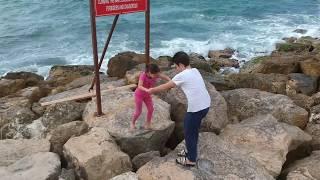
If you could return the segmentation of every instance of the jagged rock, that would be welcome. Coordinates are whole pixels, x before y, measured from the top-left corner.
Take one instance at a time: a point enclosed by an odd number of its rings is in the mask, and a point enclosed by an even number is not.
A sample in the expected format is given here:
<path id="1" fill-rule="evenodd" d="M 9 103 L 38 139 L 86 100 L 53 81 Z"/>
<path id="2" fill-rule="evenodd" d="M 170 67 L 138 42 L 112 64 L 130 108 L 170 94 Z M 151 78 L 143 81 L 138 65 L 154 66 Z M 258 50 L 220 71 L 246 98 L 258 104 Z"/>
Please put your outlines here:
<path id="1" fill-rule="evenodd" d="M 77 175 L 80 178 L 91 180 L 106 179 L 110 179 L 115 176 L 125 172 L 130 171 L 132 167 L 129 156 L 122 152 L 118 147 L 111 137 L 104 128 L 93 128 L 86 134 L 78 137 L 74 137 L 70 139 L 64 144 L 63 151 L 64 155 L 68 161 L 68 167 L 74 167 Z"/>
<path id="2" fill-rule="evenodd" d="M 162 180 L 167 179 L 178 180 L 182 179 L 186 180 L 207 179 L 205 180 L 228 179 L 247 179 L 272 180 L 273 178 L 256 160 L 243 154 L 239 149 L 230 143 L 224 141 L 213 133 L 201 133 L 200 136 L 198 148 L 198 160 L 196 168 L 185 168 L 175 163 L 176 153 L 183 148 L 183 142 L 178 146 L 175 151 L 164 157 L 160 158 L 155 158 L 151 161 L 139 169 L 137 173 L 140 180 L 156 180 L 160 179 Z"/>
<path id="3" fill-rule="evenodd" d="M 311 155 L 310 156 L 303 159 L 297 161 L 292 164 L 287 168 L 283 171 L 282 176 L 284 177 L 288 174 L 289 174 L 287 178 L 288 179 L 293 180 L 298 174 L 299 176 L 297 177 L 301 177 L 304 178 L 300 180 L 306 179 L 309 180 L 320 179 L 320 173 L 319 169 L 320 163 L 320 151 L 313 151 Z"/>
<path id="4" fill-rule="evenodd" d="M 314 105 L 319 105 L 320 103 L 320 92 L 315 93 L 317 94 L 312 95 L 312 98 L 314 102 Z"/>
<path id="5" fill-rule="evenodd" d="M 25 157 L 8 166 L 9 167 L 0 167 L 0 176 L 2 180 L 24 180 L 28 179 L 39 180 L 51 180 L 58 179 L 61 169 L 61 163 L 58 155 L 50 152 L 38 152 L 40 153 L 33 154 Z"/>
<path id="6" fill-rule="evenodd" d="M 0 93 L 0 97 L 3 97 L 16 92 L 21 89 L 25 88 L 26 86 L 26 84 L 24 80 L 20 79 L 12 80 L 4 79 L 0 79 L 0 89 L 1 89 Z"/>
<path id="7" fill-rule="evenodd" d="M 205 60 L 206 59 L 202 56 L 195 53 L 192 53 L 189 55 L 190 59 L 190 66 L 194 68 L 196 68 L 200 70 L 202 70 L 206 72 L 212 73 L 213 71 L 213 70 L 209 62 Z"/>
<path id="8" fill-rule="evenodd" d="M 320 124 L 320 105 L 316 105 L 318 106 L 313 106 L 310 110 L 310 115 L 309 122 L 316 123 L 316 124 Z"/>
<path id="9" fill-rule="evenodd" d="M 61 157 L 63 154 L 63 145 L 72 137 L 79 136 L 87 132 L 88 130 L 88 126 L 85 122 L 81 121 L 74 121 L 72 122 L 60 125 L 52 130 L 51 131 L 48 136 L 47 138 L 51 144 L 51 151 L 56 153 L 60 155 Z"/>
<path id="10" fill-rule="evenodd" d="M 171 121 L 169 112 L 170 106 L 165 102 L 157 98 L 153 98 L 154 110 L 151 128 L 154 129 L 150 131 L 141 129 L 141 125 L 145 122 L 146 112 L 145 107 L 137 122 L 137 130 L 133 131 L 133 132 L 129 129 L 135 105 L 134 100 L 134 93 L 127 91 L 114 91 L 102 96 L 102 104 L 104 115 L 100 117 L 95 117 L 94 114 L 96 111 L 96 104 L 95 100 L 88 103 L 83 114 L 83 118 L 91 128 L 96 126 L 105 128 L 116 141 L 123 151 L 133 157 L 138 154 L 151 151 L 161 151 L 174 128 L 174 122 Z"/>
<path id="11" fill-rule="evenodd" d="M 34 73 L 28 72 L 9 72 L 2 78 L 7 79 L 15 80 L 20 79 L 21 79 L 25 81 L 26 86 L 34 86 L 40 84 L 44 79 L 45 78 L 41 76 Z"/>
<path id="12" fill-rule="evenodd" d="M 55 128 L 60 125 L 81 119 L 83 111 L 85 107 L 85 104 L 72 101 L 68 101 L 70 102 L 56 103 L 58 104 L 49 105 L 43 115 L 41 120 L 43 124 L 46 128 L 51 129 Z"/>
<path id="13" fill-rule="evenodd" d="M 286 85 L 288 78 L 288 76 L 283 74 L 277 74 L 271 73 L 273 74 L 268 74 L 254 73 L 256 74 L 248 73 L 238 73 L 234 74 L 230 74 L 230 75 L 225 77 L 228 81 L 230 85 L 228 86 L 232 86 L 233 89 L 240 88 L 245 88 L 260 89 L 260 90 L 278 94 L 286 94 Z"/>
<path id="14" fill-rule="evenodd" d="M 286 87 L 287 94 L 294 94 L 301 93 L 307 95 L 311 95 L 317 91 L 317 85 L 318 87 L 317 79 L 300 73 L 292 73 L 294 74 L 289 74 L 288 76 L 289 78 Z"/>
<path id="15" fill-rule="evenodd" d="M 12 138 L 16 135 L 19 130 L 20 127 L 30 123 L 35 119 L 38 117 L 31 110 L 31 104 L 29 100 L 23 97 L 19 97 L 11 98 L 5 97 L 0 99 L 0 139 Z"/>
<path id="16" fill-rule="evenodd" d="M 138 175 L 135 173 L 131 172 L 127 172 L 112 178 L 111 180 L 138 180 Z"/>
<path id="17" fill-rule="evenodd" d="M 294 127 L 284 123 L 280 123 L 271 115 L 260 115 L 244 120 L 238 124 L 229 125 L 225 128 L 221 134 L 221 137 L 225 140 L 230 142 L 245 152 L 247 152 L 247 155 L 254 158 L 268 170 L 270 174 L 276 177 L 280 174 L 282 167 L 286 160 L 286 156 L 290 149 L 295 149 L 301 145 L 311 141 L 312 138 L 297 127 Z"/>
<path id="18" fill-rule="evenodd" d="M 285 42 L 287 43 L 277 43 L 276 46 L 276 50 L 279 52 L 293 52 L 298 53 L 307 52 L 311 52 L 313 50 L 313 46 L 310 44 L 305 44 L 296 42 L 292 43 L 291 43 Z"/>
<path id="19" fill-rule="evenodd" d="M 124 53 L 120 53 L 113 57 L 108 61 L 108 67 L 107 74 L 112 77 L 116 77 L 123 78 L 125 75 L 126 71 L 127 71 L 134 68 L 137 65 L 146 62 L 144 54 L 137 54 L 133 52 L 122 52 Z M 154 59 L 150 57 L 150 61 L 154 61 Z"/>
<path id="20" fill-rule="evenodd" d="M 94 68 L 94 66 L 90 65 L 69 65 L 63 66 L 57 65 L 55 66 L 54 66 L 50 69 L 48 78 L 46 79 L 54 86 L 58 86 L 65 85 L 80 77 L 85 76 L 92 74 L 93 74 Z"/>
<path id="21" fill-rule="evenodd" d="M 76 180 L 75 173 L 74 169 L 68 169 L 68 170 L 63 168 L 61 171 L 61 173 L 59 177 L 59 180 Z"/>
<path id="22" fill-rule="evenodd" d="M 275 73 L 284 74 L 297 73 L 299 70 L 299 62 L 305 59 L 306 58 L 305 56 L 291 55 L 284 56 L 278 55 L 274 55 L 272 56 L 268 56 L 258 57 L 251 60 L 243 66 L 240 70 L 240 72 L 245 73 L 261 73 L 266 74 Z"/>
<path id="23" fill-rule="evenodd" d="M 94 78 L 94 75 L 90 75 L 82 77 L 76 79 L 64 86 L 65 91 L 82 87 L 86 85 L 87 85 L 91 84 Z M 112 77 L 106 76 L 108 75 L 100 74 L 100 82 L 101 84 L 111 82 L 119 80 L 117 79 L 119 78 Z"/>
<path id="24" fill-rule="evenodd" d="M 132 159 L 132 162 L 134 169 L 138 170 L 136 169 L 138 169 L 144 165 L 148 162 L 152 160 L 152 159 L 156 157 L 160 157 L 160 152 L 158 151 L 150 151 L 152 152 L 148 152 L 140 154 L 136 156 Z"/>
<path id="25" fill-rule="evenodd" d="M 27 126 L 22 127 L 16 136 L 17 137 L 21 138 L 34 139 L 40 139 L 45 137 L 46 135 L 47 128 L 43 125 L 42 120 L 42 118 L 38 118 L 40 119 L 34 120 L 31 124 L 25 125 Z"/>
<path id="26" fill-rule="evenodd" d="M 184 116 L 187 110 L 187 100 L 183 91 L 179 88 L 174 88 L 165 93 L 163 93 L 160 95 L 163 100 L 171 104 L 171 117 L 174 122 L 175 120 L 175 129 L 173 134 L 169 141 L 169 147 L 173 148 L 184 139 L 183 124 Z M 228 119 L 227 110 L 227 105 L 224 99 L 218 91 L 216 91 L 215 87 L 209 83 L 205 82 L 206 86 L 211 98 L 211 106 L 207 115 L 202 121 L 201 128 L 202 131 L 207 131 L 219 133 L 221 129 L 225 127 L 229 123 Z"/>
<path id="27" fill-rule="evenodd" d="M 309 59 L 308 59 L 304 61 L 300 62 L 301 69 L 304 74 L 314 77 L 319 77 L 320 75 L 320 60 L 316 58 L 311 58 Z"/>
<path id="28" fill-rule="evenodd" d="M 211 58 L 209 62 L 211 62 L 209 63 L 215 66 L 222 67 L 231 67 L 238 68 L 240 67 L 239 64 L 238 60 L 233 59 L 221 58 L 213 58 L 212 60 Z"/>
<path id="29" fill-rule="evenodd" d="M 304 34 L 307 33 L 307 30 L 303 29 L 297 29 L 292 32 L 295 32 L 300 34 Z"/>
<path id="30" fill-rule="evenodd" d="M 39 116 L 39 117 L 43 115 L 45 111 L 45 107 L 41 106 L 40 103 L 36 102 L 34 104 L 33 102 L 31 109 L 35 114 Z"/>
<path id="31" fill-rule="evenodd" d="M 305 130 L 308 133 L 312 136 L 312 143 L 311 141 L 312 149 L 315 150 L 320 150 L 320 124 L 315 123 L 311 122 L 310 121 L 307 125 L 307 126 Z"/>
<path id="32" fill-rule="evenodd" d="M 231 58 L 232 56 L 235 52 L 235 50 L 230 48 L 227 48 L 223 50 L 210 50 L 208 54 L 208 57 L 211 58 Z"/>
<path id="33" fill-rule="evenodd" d="M 47 140 L 41 139 L 43 140 L 31 140 L 27 139 L 15 140 L 8 139 L 6 140 L 1 140 L 0 143 L 0 167 L 3 166 L 8 166 L 13 163 L 26 156 L 29 156 L 35 153 L 42 152 L 49 152 L 50 148 L 50 144 Z"/>
<path id="34" fill-rule="evenodd" d="M 278 120 L 304 129 L 308 121 L 308 112 L 302 108 L 294 104 L 294 102 L 288 97 L 283 95 L 266 92 L 254 89 L 237 89 L 228 91 L 221 92 L 226 101 L 228 105 L 228 110 L 229 120 L 236 122 L 240 121 L 259 114 L 271 114 Z"/>
<path id="35" fill-rule="evenodd" d="M 312 97 L 302 94 L 288 94 L 288 96 L 289 96 L 291 100 L 292 99 L 295 104 L 307 110 L 308 111 L 310 111 L 311 107 L 314 105 L 314 101 Z"/>
<path id="36" fill-rule="evenodd" d="M 127 71 L 125 77 L 127 85 L 128 84 L 138 84 L 140 74 L 144 71 L 145 71 L 145 64 L 140 64 L 138 65 L 133 69 Z"/>
<path id="37" fill-rule="evenodd" d="M 14 96 L 19 97 L 24 97 L 30 100 L 31 103 L 36 102 L 38 102 L 40 99 L 41 98 L 47 95 L 48 94 L 47 90 L 43 89 L 39 87 L 33 86 L 35 87 L 28 87 L 17 92 Z"/>

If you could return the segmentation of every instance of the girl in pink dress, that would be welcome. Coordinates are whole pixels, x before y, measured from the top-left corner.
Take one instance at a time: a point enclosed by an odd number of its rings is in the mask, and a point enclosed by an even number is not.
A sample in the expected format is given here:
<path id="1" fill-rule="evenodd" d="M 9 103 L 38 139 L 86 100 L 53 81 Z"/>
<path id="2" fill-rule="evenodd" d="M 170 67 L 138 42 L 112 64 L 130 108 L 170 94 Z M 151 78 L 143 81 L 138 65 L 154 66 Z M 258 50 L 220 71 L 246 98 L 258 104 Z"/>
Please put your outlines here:
<path id="1" fill-rule="evenodd" d="M 147 108 L 147 118 L 144 127 L 146 129 L 151 129 L 151 122 L 154 109 L 153 104 L 152 98 L 151 96 L 146 90 L 153 87 L 157 81 L 157 80 L 161 79 L 169 81 L 172 80 L 167 76 L 165 75 L 160 73 L 160 71 L 159 67 L 155 64 L 151 64 L 146 66 L 146 71 L 141 73 L 139 77 L 139 80 L 137 89 L 135 91 L 135 112 L 134 112 L 131 124 L 131 128 L 132 130 L 136 128 L 135 124 L 137 119 L 138 119 L 142 111 L 142 103 L 144 102 Z"/>

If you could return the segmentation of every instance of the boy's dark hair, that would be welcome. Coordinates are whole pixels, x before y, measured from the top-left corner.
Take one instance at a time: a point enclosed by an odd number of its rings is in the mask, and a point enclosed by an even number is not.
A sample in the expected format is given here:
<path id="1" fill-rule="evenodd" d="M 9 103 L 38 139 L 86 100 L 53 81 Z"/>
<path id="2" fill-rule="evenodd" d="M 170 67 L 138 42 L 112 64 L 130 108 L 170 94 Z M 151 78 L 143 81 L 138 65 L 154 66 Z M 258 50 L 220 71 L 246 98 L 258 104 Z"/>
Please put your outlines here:
<path id="1" fill-rule="evenodd" d="M 148 64 L 150 65 L 146 65 L 146 72 L 150 72 L 151 74 L 155 74 L 160 72 L 160 67 L 159 69 L 158 65 L 154 64 Z"/>
<path id="2" fill-rule="evenodd" d="M 174 64 L 178 64 L 177 65 L 180 63 L 184 65 L 185 66 L 191 65 L 190 64 L 190 59 L 187 53 L 186 53 L 182 51 L 178 52 L 174 55 L 172 60 Z"/>

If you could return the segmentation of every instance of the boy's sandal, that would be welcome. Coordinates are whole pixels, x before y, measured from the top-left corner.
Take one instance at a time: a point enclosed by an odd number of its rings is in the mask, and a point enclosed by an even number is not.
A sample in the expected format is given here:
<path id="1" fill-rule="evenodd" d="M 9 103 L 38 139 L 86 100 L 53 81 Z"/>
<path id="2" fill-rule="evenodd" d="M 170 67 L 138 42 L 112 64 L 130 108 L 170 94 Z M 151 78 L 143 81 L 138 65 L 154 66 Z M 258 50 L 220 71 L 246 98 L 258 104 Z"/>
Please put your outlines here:
<path id="1" fill-rule="evenodd" d="M 186 157 L 187 155 L 187 153 L 185 149 L 182 150 L 176 154 L 180 157 Z"/>
<path id="2" fill-rule="evenodd" d="M 180 157 L 176 159 L 176 163 L 186 167 L 194 167 L 196 164 L 187 163 L 187 157 Z"/>

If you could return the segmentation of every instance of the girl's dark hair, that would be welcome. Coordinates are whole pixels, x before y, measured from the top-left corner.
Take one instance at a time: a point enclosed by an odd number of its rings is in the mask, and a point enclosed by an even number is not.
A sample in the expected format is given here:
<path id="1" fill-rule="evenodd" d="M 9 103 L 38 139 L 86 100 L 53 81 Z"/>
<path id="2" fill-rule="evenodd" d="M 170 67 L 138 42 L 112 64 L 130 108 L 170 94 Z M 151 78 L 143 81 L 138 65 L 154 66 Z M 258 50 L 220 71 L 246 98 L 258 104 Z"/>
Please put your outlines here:
<path id="1" fill-rule="evenodd" d="M 151 74 L 155 74 L 160 72 L 160 67 L 159 69 L 158 65 L 154 64 L 148 64 L 147 63 L 145 72 L 150 72 Z"/>
<path id="2" fill-rule="evenodd" d="M 178 52 L 173 56 L 173 63 L 178 65 L 180 63 L 184 65 L 184 66 L 188 66 L 190 63 L 190 59 L 187 53 L 186 53 L 182 51 Z"/>

